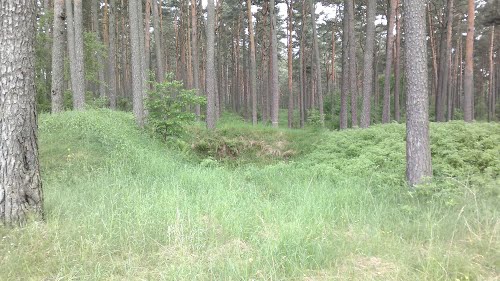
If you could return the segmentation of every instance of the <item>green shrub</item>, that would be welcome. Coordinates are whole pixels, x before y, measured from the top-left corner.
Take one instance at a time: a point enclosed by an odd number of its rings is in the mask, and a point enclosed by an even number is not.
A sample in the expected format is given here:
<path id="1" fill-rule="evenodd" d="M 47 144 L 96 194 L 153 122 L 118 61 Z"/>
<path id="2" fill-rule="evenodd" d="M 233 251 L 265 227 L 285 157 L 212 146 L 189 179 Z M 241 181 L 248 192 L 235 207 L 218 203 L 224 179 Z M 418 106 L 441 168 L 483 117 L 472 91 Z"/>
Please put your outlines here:
<path id="1" fill-rule="evenodd" d="M 193 106 L 206 104 L 206 97 L 197 96 L 195 90 L 186 90 L 181 81 L 170 80 L 168 76 L 164 83 L 151 82 L 153 90 L 149 92 L 149 97 L 146 102 L 146 106 L 148 111 L 148 126 L 153 134 L 165 140 L 170 136 L 178 136 L 184 132 L 186 125 L 196 120 L 196 115 L 189 109 Z"/>

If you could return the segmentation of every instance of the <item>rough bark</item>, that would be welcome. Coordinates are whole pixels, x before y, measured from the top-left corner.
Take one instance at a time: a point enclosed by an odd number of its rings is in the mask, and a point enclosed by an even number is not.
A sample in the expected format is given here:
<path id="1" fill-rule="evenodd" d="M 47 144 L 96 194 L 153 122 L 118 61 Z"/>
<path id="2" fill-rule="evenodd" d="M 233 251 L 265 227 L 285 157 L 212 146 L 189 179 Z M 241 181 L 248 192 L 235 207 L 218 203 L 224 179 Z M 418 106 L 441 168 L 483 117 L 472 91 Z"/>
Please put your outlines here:
<path id="1" fill-rule="evenodd" d="M 142 128 L 144 125 L 144 107 L 143 103 L 142 80 L 142 66 L 141 57 L 143 54 L 141 51 L 139 34 L 141 29 L 142 23 L 138 14 L 138 2 L 130 0 L 128 9 L 129 15 L 130 36 L 131 56 L 131 62 L 130 62 L 132 78 L 133 111 L 138 126 Z"/>
<path id="2" fill-rule="evenodd" d="M 495 31 L 495 26 L 492 26 L 491 29 L 490 52 L 489 50 L 489 82 L 488 103 L 487 101 L 488 107 L 488 122 L 490 122 L 494 120 L 493 110 L 494 106 L 494 102 L 493 104 L 494 98 L 494 74 L 495 70 L 494 63 L 493 57 L 494 59 L 494 53 Z"/>
<path id="3" fill-rule="evenodd" d="M 251 0 L 247 0 L 247 9 L 248 25 L 248 29 L 250 40 L 250 87 L 252 103 L 252 124 L 255 125 L 257 124 L 257 92 L 256 69 L 256 57 L 255 38 L 253 28 L 253 18 L 251 10 Z"/>
<path id="4" fill-rule="evenodd" d="M 144 31 L 144 51 L 145 53 L 143 58 L 144 60 L 144 68 L 146 72 L 146 77 L 149 81 L 149 72 L 151 68 L 150 66 L 151 64 L 151 35 L 150 31 L 151 21 L 151 12 L 152 8 L 151 7 L 151 1 L 153 0 L 146 0 L 145 5 L 145 21 L 144 26 L 145 24 Z M 155 2 L 155 0 L 152 1 Z"/>
<path id="5" fill-rule="evenodd" d="M 30 219 L 43 219 L 43 204 L 42 185 L 39 168 L 37 137 L 37 122 L 35 94 L 35 38 L 36 32 L 35 1 L 27 0 L 13 0 L 0 2 L 0 73 L 0 223 L 9 226 L 16 226 L 23 225 Z"/>
<path id="6" fill-rule="evenodd" d="M 271 57 L 270 61 L 271 65 L 271 93 L 272 97 L 271 108 L 271 121 L 273 127 L 278 127 L 279 109 L 279 99 L 280 97 L 279 92 L 278 63 L 277 42 L 276 25 L 275 2 L 274 0 L 270 0 L 270 26 L 271 40 L 270 39 L 271 46 Z"/>
<path id="7" fill-rule="evenodd" d="M 468 18 L 467 16 L 468 28 L 466 42 L 465 66 L 464 81 L 464 122 L 472 122 L 473 118 L 473 109 L 474 105 L 473 94 L 473 88 L 474 84 L 473 79 L 473 60 L 474 38 L 475 9 L 475 4 L 474 0 L 469 0 L 468 3 Z"/>
<path id="8" fill-rule="evenodd" d="M 160 23 L 159 8 L 156 0 L 152 0 L 153 4 L 152 6 L 153 12 L 153 26 L 155 31 L 154 34 L 155 45 L 156 63 L 156 72 L 158 82 L 163 82 L 165 74 L 164 61 L 162 51 L 162 45 L 161 47 L 162 38 L 160 30 Z"/>
<path id="9" fill-rule="evenodd" d="M 215 19 L 214 0 L 208 0 L 207 9 L 207 28 L 206 32 L 207 40 L 207 72 L 206 76 L 207 96 L 207 115 L 206 120 L 208 130 L 214 130 L 216 126 L 216 110 L 215 106 L 216 90 L 215 77 L 216 73 L 215 64 Z"/>
<path id="10" fill-rule="evenodd" d="M 426 33 L 425 6 L 425 0 L 404 0 L 404 21 L 406 34 L 405 47 L 405 65 L 407 100 L 407 118 L 406 141 L 406 158 L 407 162 L 406 173 L 406 177 L 409 184 L 412 187 L 420 183 L 427 178 L 432 176 L 431 156 L 430 149 L 428 108 L 428 87 Z"/>
<path id="11" fill-rule="evenodd" d="M 299 69 L 300 89 L 299 100 L 300 122 L 300 128 L 304 128 L 305 122 L 305 83 L 305 71 L 304 67 L 305 53 L 305 30 L 306 26 L 305 13 L 306 9 L 305 0 L 303 0 L 302 5 L 302 17 L 301 22 L 302 26 L 301 29 L 301 33 L 299 53 Z"/>
<path id="12" fill-rule="evenodd" d="M 82 0 L 74 0 L 74 43 L 75 61 L 74 59 L 75 66 L 72 72 L 72 76 L 75 76 L 73 87 L 73 105 L 75 110 L 83 110 L 85 106 L 85 93 L 84 52 L 83 29 L 83 19 Z"/>
<path id="13" fill-rule="evenodd" d="M 323 96 L 322 81 L 321 68 L 321 64 L 319 48 L 318 40 L 317 35 L 316 18 L 315 7 L 313 0 L 309 0 L 310 11 L 311 15 L 311 20 L 312 26 L 311 26 L 313 33 L 313 57 L 314 55 L 313 71 L 316 83 L 316 91 L 318 98 L 318 104 L 320 117 L 320 121 L 324 126 L 324 119 Z"/>
<path id="14" fill-rule="evenodd" d="M 453 16 L 453 8 L 454 0 L 448 0 L 447 7 L 446 30 L 443 32 L 441 40 L 440 53 L 439 69 L 438 78 L 438 86 L 437 91 L 435 95 L 435 111 L 436 121 L 441 122 L 446 121 L 445 117 L 446 107 L 446 100 L 448 91 L 448 87 L 450 83 L 448 79 L 450 67 L 449 63 L 450 59 L 451 49 L 452 32 Z"/>
<path id="15" fill-rule="evenodd" d="M 373 58 L 375 38 L 375 22 L 376 4 L 376 0 L 367 0 L 367 25 L 366 38 L 364 58 L 363 95 L 363 102 L 361 120 L 360 125 L 362 128 L 366 128 L 370 126 L 371 114 L 371 98 L 373 91 L 373 62 L 374 64 Z"/>
<path id="16" fill-rule="evenodd" d="M 64 77 L 64 53 L 65 55 L 64 46 L 64 32 L 66 15 L 64 11 L 64 0 L 55 0 L 54 5 L 54 20 L 53 35 L 52 58 L 52 74 L 51 103 L 52 113 L 56 113 L 63 110 Z"/>
<path id="17" fill-rule="evenodd" d="M 391 110 L 390 106 L 391 102 L 391 80 L 392 65 L 393 55 L 394 33 L 394 29 L 396 13 L 396 7 L 397 5 L 396 0 L 390 0 L 390 9 L 388 17 L 387 39 L 386 52 L 386 66 L 385 70 L 384 93 L 384 98 L 382 119 L 382 123 L 389 123 L 391 118 Z"/>
<path id="18" fill-rule="evenodd" d="M 196 91 L 199 96 L 201 92 L 199 85 L 199 67 L 198 44 L 198 40 L 197 42 L 198 34 L 197 28 L 198 22 L 196 3 L 196 0 L 191 0 L 191 26 L 192 37 L 191 41 L 192 45 L 191 47 L 192 53 L 191 57 L 192 59 L 193 81 L 193 86 Z M 195 112 L 198 119 L 201 114 L 201 110 L 200 105 L 196 105 Z M 155 2 L 157 0 L 152 0 Z M 161 49 L 160 52 L 161 54 Z"/>

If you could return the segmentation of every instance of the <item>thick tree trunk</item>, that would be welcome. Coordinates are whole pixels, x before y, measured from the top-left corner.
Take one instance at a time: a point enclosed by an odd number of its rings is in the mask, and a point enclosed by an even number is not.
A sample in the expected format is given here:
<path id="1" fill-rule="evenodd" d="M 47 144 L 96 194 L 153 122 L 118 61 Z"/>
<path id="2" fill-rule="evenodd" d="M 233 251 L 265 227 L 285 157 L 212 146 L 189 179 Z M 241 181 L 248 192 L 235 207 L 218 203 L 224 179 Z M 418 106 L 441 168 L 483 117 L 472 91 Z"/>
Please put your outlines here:
<path id="1" fill-rule="evenodd" d="M 25 0 L 2 1 L 0 8 L 0 66 L 0 126 L 0 222 L 8 226 L 24 225 L 30 218 L 43 219 L 43 206 L 42 185 L 39 168 L 37 137 L 37 123 L 35 94 L 35 22 L 35 1 Z"/>
<path id="2" fill-rule="evenodd" d="M 382 123 L 389 123 L 391 118 L 391 107 L 390 109 L 391 101 L 391 88 L 392 58 L 393 60 L 394 29 L 396 13 L 397 4 L 396 0 L 390 0 L 390 9 L 388 17 L 387 41 L 386 50 L 386 66 L 385 70 L 384 93 L 384 101 L 383 108 Z"/>
<path id="3" fill-rule="evenodd" d="M 76 85 L 73 85 L 73 101 L 74 109 L 79 110 L 83 110 L 85 106 L 85 83 L 84 60 L 84 51 L 83 28 L 83 19 L 82 0 L 74 0 L 74 35 L 75 66 L 74 71 L 71 75 L 75 75 L 75 80 Z"/>
<path id="4" fill-rule="evenodd" d="M 428 104 L 428 95 L 427 56 L 426 39 L 425 0 L 404 0 L 404 12 L 405 17 L 404 21 L 406 34 L 405 47 L 405 55 L 406 61 L 405 65 L 407 100 L 407 118 L 406 141 L 406 156 L 407 162 L 406 177 L 411 187 L 422 182 L 426 178 L 432 176 L 429 129 Z"/>
<path id="5" fill-rule="evenodd" d="M 247 0 L 247 9 L 248 25 L 248 29 L 250 40 L 250 87 L 252 103 L 252 124 L 255 125 L 257 124 L 257 92 L 256 69 L 256 55 L 255 40 L 253 28 L 253 18 L 251 10 L 251 0 Z"/>
<path id="6" fill-rule="evenodd" d="M 318 40 L 317 36 L 316 19 L 315 6 L 313 0 L 309 0 L 309 2 L 311 17 L 313 36 L 313 50 L 314 58 L 313 71 L 316 83 L 316 91 L 318 98 L 318 104 L 320 117 L 320 121 L 324 126 L 324 117 L 323 96 L 322 81 L 321 68 L 321 64 L 319 48 Z"/>
<path id="7" fill-rule="evenodd" d="M 109 28 L 108 65 L 108 96 L 110 104 L 110 109 L 116 109 L 117 104 L 116 77 L 116 72 L 115 68 L 116 63 L 115 30 L 115 14 L 118 10 L 116 8 L 115 0 L 110 0 L 110 6 L 111 12 L 109 16 Z"/>
<path id="8" fill-rule="evenodd" d="M 473 78 L 473 61 L 474 39 L 474 33 L 475 11 L 475 0 L 469 0 L 468 3 L 468 19 L 467 17 L 468 27 L 466 43 L 465 65 L 464 82 L 464 120 L 467 122 L 472 122 L 473 118 L 474 99 L 473 90 L 474 85 Z"/>
<path id="9" fill-rule="evenodd" d="M 277 36 L 276 31 L 277 27 L 275 9 L 275 0 L 270 0 L 270 25 L 271 41 L 270 39 L 271 47 L 271 60 L 270 58 L 271 66 L 271 91 L 272 95 L 271 110 L 271 121 L 273 127 L 278 127 L 279 111 L 279 100 L 280 96 L 279 91 L 278 65 L 277 42 Z"/>
<path id="10" fill-rule="evenodd" d="M 207 28 L 206 32 L 207 40 L 207 75 L 206 79 L 207 91 L 207 118 L 206 116 L 207 128 L 210 130 L 214 130 L 216 126 L 216 114 L 215 109 L 216 88 L 215 77 L 216 73 L 215 64 L 215 19 L 214 0 L 208 0 L 207 11 Z"/>
<path id="11" fill-rule="evenodd" d="M 371 98 L 373 90 L 373 57 L 375 38 L 375 22 L 376 4 L 376 0 L 367 0 L 367 25 L 366 38 L 364 58 L 363 95 L 363 105 L 360 125 L 362 128 L 366 128 L 370 126 L 371 114 Z"/>
<path id="12" fill-rule="evenodd" d="M 64 77 L 64 37 L 65 21 L 66 15 L 64 11 L 64 0 L 55 0 L 54 5 L 54 20 L 53 35 L 52 58 L 52 82 L 51 97 L 52 113 L 56 113 L 63 110 Z"/>
<path id="13" fill-rule="evenodd" d="M 153 0 L 146 0 L 145 7 L 145 14 L 144 41 L 145 45 L 144 46 L 144 51 L 145 53 L 143 58 L 144 60 L 144 68 L 146 72 L 146 76 L 149 81 L 149 72 L 151 68 L 150 66 L 151 64 L 151 36 L 150 32 L 151 18 L 151 9 L 152 11 L 151 4 L 152 6 L 151 1 Z M 155 2 L 155 0 L 152 1 Z"/>

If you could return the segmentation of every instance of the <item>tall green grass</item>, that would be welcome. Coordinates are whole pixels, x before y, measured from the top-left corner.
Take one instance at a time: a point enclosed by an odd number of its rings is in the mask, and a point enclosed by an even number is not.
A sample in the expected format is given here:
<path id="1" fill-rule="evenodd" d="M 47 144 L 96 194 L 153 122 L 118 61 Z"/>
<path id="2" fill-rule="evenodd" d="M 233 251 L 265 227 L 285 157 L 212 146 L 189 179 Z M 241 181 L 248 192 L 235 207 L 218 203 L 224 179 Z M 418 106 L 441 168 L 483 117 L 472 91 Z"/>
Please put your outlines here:
<path id="1" fill-rule="evenodd" d="M 40 146 L 47 222 L 32 224 L 23 229 L 0 229 L 0 280 L 360 280 L 498 280 L 500 263 L 499 218 L 500 126 L 496 124 L 472 124 L 456 123 L 433 125 L 431 132 L 435 183 L 420 187 L 418 192 L 409 193 L 404 181 L 404 126 L 394 124 L 363 130 L 332 132 L 317 130 L 275 130 L 262 126 L 254 128 L 226 115 L 217 133 L 209 133 L 196 126 L 189 129 L 192 136 L 177 141 L 176 149 L 155 140 L 136 129 L 131 114 L 101 110 L 84 112 L 68 112 L 56 115 L 42 115 L 40 119 Z M 208 139 L 210 143 L 231 143 L 239 150 L 239 155 L 213 157 L 209 154 L 191 152 L 192 145 Z M 286 143 L 278 149 L 295 151 L 290 157 L 278 154 L 265 155 L 267 145 L 276 147 L 276 142 Z"/>

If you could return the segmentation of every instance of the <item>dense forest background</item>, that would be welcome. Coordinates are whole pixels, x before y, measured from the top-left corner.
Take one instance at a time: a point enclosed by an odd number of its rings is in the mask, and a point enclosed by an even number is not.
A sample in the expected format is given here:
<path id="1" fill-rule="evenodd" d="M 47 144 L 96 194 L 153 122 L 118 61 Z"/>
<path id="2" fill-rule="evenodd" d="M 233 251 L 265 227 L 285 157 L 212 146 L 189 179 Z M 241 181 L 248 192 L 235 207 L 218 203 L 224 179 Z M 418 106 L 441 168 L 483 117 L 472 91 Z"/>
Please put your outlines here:
<path id="1" fill-rule="evenodd" d="M 290 108 L 290 127 L 303 127 L 305 123 L 325 120 L 328 127 L 335 128 L 404 120 L 406 95 L 404 90 L 405 78 L 403 67 L 405 53 L 401 46 L 405 43 L 401 1 L 374 1 L 374 13 L 368 14 L 367 1 L 358 1 L 351 7 L 340 1 L 242 1 L 222 0 L 215 4 L 215 47 L 216 111 L 218 117 L 225 110 L 236 112 L 250 122 L 256 113 L 259 122 L 271 122 L 273 104 L 277 101 L 280 109 Z M 39 111 L 46 112 L 82 106 L 79 96 L 84 95 L 86 104 L 129 110 L 133 107 L 133 74 L 129 1 L 117 0 L 87 1 L 64 8 L 64 1 L 39 0 L 37 47 L 37 98 Z M 476 19 L 473 47 L 473 94 L 472 113 L 475 120 L 495 120 L 498 116 L 497 103 L 500 87 L 495 82 L 500 73 L 497 54 L 499 45 L 494 26 L 485 23 L 491 22 L 491 8 L 483 1 L 448 0 L 427 2 L 428 52 L 430 119 L 439 122 L 464 118 L 464 81 L 466 74 L 466 38 L 468 31 L 468 9 L 472 2 Z M 198 89 L 201 96 L 206 94 L 206 74 L 207 27 L 206 3 L 199 1 L 148 1 L 142 1 L 137 12 L 141 65 L 150 75 L 147 80 L 163 81 L 164 77 L 181 81 L 186 89 Z M 272 71 L 273 58 L 271 32 L 272 14 L 276 14 L 277 72 Z M 72 64 L 78 64 L 73 71 L 84 73 L 83 88 L 75 82 L 77 89 L 72 88 Z M 72 59 L 73 48 L 81 48 L 82 59 Z M 374 32 L 367 34 L 367 20 L 376 22 Z M 205 108 L 197 106 L 190 109 L 198 115 L 205 115 Z M 369 80 L 374 86 L 368 90 L 369 100 L 362 100 Z M 54 67 L 63 67 L 56 77 L 52 77 Z M 59 28 L 53 25 L 58 18 L 63 19 Z M 54 40 L 58 40 L 59 48 L 54 52 Z M 67 11 L 68 7 L 75 12 L 74 18 Z M 275 91 L 274 75 L 279 77 Z M 256 108 L 252 111 L 254 93 Z M 374 54 L 366 54 L 367 46 Z M 54 13 L 54 4 L 61 7 Z M 349 17 L 349 7 L 354 13 Z M 249 18 L 253 26 L 249 30 Z M 55 64 L 54 59 L 64 62 Z"/>

